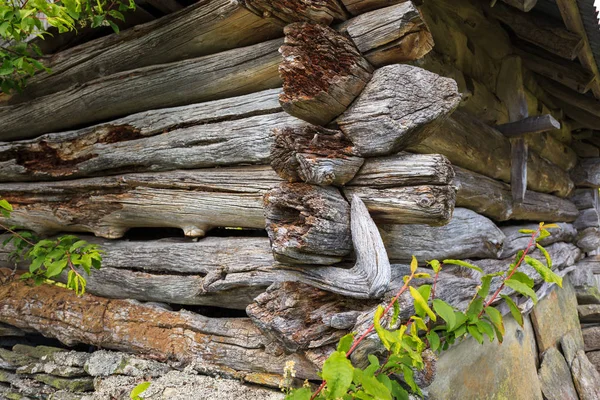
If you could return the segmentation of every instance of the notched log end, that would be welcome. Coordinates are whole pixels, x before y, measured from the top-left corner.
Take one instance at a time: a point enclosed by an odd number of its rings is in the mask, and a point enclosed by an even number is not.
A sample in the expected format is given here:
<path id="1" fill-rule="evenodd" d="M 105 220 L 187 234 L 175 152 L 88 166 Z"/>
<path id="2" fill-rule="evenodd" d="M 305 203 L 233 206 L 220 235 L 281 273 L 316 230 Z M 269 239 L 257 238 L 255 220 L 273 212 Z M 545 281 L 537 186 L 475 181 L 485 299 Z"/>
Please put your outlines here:
<path id="1" fill-rule="evenodd" d="M 275 138 L 271 151 L 271 165 L 280 177 L 291 182 L 303 182 L 320 185 L 344 185 L 354 177 L 364 162 L 362 158 L 355 156 L 352 144 L 341 131 L 327 129 L 316 126 L 307 126 L 300 128 L 287 127 L 273 130 Z"/>
<path id="2" fill-rule="evenodd" d="M 330 28 L 312 23 L 294 23 L 285 28 L 285 44 L 279 49 L 284 58 L 279 67 L 279 73 L 283 81 L 283 91 L 279 99 L 284 110 L 297 117 L 318 125 L 325 125 L 344 111 L 362 90 L 371 77 L 373 69 L 356 48 L 350 39 Z"/>
<path id="3" fill-rule="evenodd" d="M 350 230 L 350 206 L 337 189 L 330 187 L 322 187 L 301 183 L 284 183 L 264 195 L 264 203 L 266 222 L 266 227 L 270 240 L 275 259 L 280 262 L 298 264 L 314 264 L 329 265 L 341 261 L 342 257 L 350 253 L 352 248 Z"/>
<path id="4" fill-rule="evenodd" d="M 347 13 L 337 0 L 243 0 L 243 2 L 248 9 L 263 17 L 273 17 L 279 19 L 286 24 L 301 21 L 311 21 L 329 26 L 333 21 L 345 21 L 348 17 Z"/>

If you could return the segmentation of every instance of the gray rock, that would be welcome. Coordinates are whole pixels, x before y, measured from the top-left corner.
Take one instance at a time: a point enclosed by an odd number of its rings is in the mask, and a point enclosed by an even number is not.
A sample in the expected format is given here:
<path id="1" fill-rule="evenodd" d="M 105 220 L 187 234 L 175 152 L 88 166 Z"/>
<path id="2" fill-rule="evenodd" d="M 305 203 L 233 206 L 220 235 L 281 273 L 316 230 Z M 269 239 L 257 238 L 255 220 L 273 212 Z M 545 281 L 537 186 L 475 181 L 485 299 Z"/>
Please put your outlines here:
<path id="1" fill-rule="evenodd" d="M 565 359 L 557 349 L 553 347 L 544 352 L 540 370 L 538 373 L 541 389 L 546 400 L 579 400 L 576 390 L 574 386 L 570 370 Z"/>
<path id="2" fill-rule="evenodd" d="M 55 363 L 59 365 L 73 367 L 84 367 L 85 364 L 91 356 L 93 354 L 82 352 L 71 351 L 67 352 L 58 352 L 43 356 L 41 359 L 43 361 L 50 361 Z"/>
<path id="3" fill-rule="evenodd" d="M 0 348 L 0 368 L 12 370 L 15 370 L 20 367 L 33 363 L 37 360 L 24 354 L 17 353 L 9 350 Z"/>
<path id="4" fill-rule="evenodd" d="M 594 327 L 589 327 L 582 330 L 583 337 L 584 341 L 584 349 L 586 352 L 591 351 L 600 350 L 600 326 L 592 326 Z"/>
<path id="5" fill-rule="evenodd" d="M 31 346 L 20 344 L 16 344 L 18 345 L 13 346 L 12 350 L 17 353 L 26 355 L 30 357 L 39 359 L 45 356 L 59 352 L 65 352 L 68 350 L 49 346 Z"/>
<path id="6" fill-rule="evenodd" d="M 573 361 L 572 368 L 572 374 L 574 383 L 580 398 L 580 400 L 596 400 L 600 399 L 600 374 L 586 356 L 583 351 L 579 351 Z"/>
<path id="7" fill-rule="evenodd" d="M 589 323 L 600 322 L 600 304 L 588 304 L 586 305 L 580 305 L 577 307 L 580 320 L 582 323 L 589 322 Z"/>
<path id="8" fill-rule="evenodd" d="M 595 278 L 593 272 L 588 263 L 579 262 L 575 265 L 575 269 L 570 276 L 571 276 L 571 281 L 575 289 L 577 299 L 579 304 L 600 304 L 600 292 Z"/>
<path id="9" fill-rule="evenodd" d="M 595 352 L 590 352 L 586 353 L 586 355 L 591 363 L 595 366 L 596 370 L 600 373 L 600 351 L 593 351 Z"/>
<path id="10" fill-rule="evenodd" d="M 576 354 L 579 350 L 583 350 L 584 346 L 580 329 L 568 331 L 560 340 L 560 344 L 563 355 L 569 367 L 571 366 Z"/>
<path id="11" fill-rule="evenodd" d="M 168 365 L 151 360 L 147 360 L 135 357 L 129 356 L 123 353 L 105 351 L 101 350 L 92 354 L 84 366 L 85 371 L 90 375 L 95 377 L 100 376 L 107 376 L 116 374 L 132 376 L 139 376 L 154 377 L 163 375 L 172 369 Z"/>
<path id="12" fill-rule="evenodd" d="M 42 382 L 54 388 L 61 390 L 66 390 L 72 392 L 83 392 L 90 391 L 94 389 L 93 379 L 89 377 L 77 378 L 73 378 L 71 379 L 58 377 L 46 374 L 37 374 L 30 376 L 34 379 L 40 382 Z"/>
<path id="13" fill-rule="evenodd" d="M 80 392 L 79 394 L 70 392 L 68 391 L 60 390 L 51 395 L 48 399 L 49 400 L 80 400 L 84 397 L 83 396 Z"/>
<path id="14" fill-rule="evenodd" d="M 60 377 L 79 377 L 87 375 L 83 368 L 58 365 L 52 362 L 47 363 L 36 363 L 24 366 L 17 369 L 17 374 L 30 374 L 43 373 Z"/>
<path id="15" fill-rule="evenodd" d="M 490 343 L 488 339 L 481 346 L 472 338 L 467 339 L 452 347 L 447 351 L 441 354 L 437 364 L 437 374 L 429 389 L 429 400 L 450 400 L 483 399 L 482 394 L 491 394 L 485 399 L 513 399 L 542 400 L 542 394 L 538 377 L 536 362 L 538 358 L 534 338 L 534 334 L 529 318 L 525 317 L 524 329 L 520 327 L 512 317 L 504 317 L 505 333 L 504 342 L 500 345 L 496 342 Z"/>

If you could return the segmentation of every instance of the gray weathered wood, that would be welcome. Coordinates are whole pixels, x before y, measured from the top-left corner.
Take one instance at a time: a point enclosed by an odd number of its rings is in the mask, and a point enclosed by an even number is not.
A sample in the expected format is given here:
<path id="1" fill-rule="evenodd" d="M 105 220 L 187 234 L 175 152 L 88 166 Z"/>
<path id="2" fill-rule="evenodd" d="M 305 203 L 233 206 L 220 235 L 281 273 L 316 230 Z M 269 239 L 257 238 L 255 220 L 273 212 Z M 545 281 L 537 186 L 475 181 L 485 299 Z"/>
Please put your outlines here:
<path id="1" fill-rule="evenodd" d="M 194 362 L 199 367 L 219 373 L 234 374 L 240 378 L 253 374 L 281 374 L 286 361 L 294 361 L 297 378 L 317 379 L 315 366 L 300 354 L 286 355 L 279 345 L 263 335 L 248 318 L 211 318 L 185 311 L 175 312 L 140 304 L 130 300 L 106 299 L 89 294 L 78 298 L 74 292 L 51 285 L 34 286 L 20 280 L 16 280 L 0 288 L 0 322 L 8 323 L 22 329 L 35 330 L 47 337 L 55 338 L 68 345 L 83 343 L 111 349 L 141 354 L 160 360 L 176 360 L 186 364 Z"/>
<path id="2" fill-rule="evenodd" d="M 273 130 L 275 139 L 271 149 L 271 165 L 280 177 L 290 182 L 304 182 L 319 185 L 344 185 L 353 178 L 363 164 L 364 159 L 356 156 L 352 144 L 341 131 L 322 128 L 314 125 L 298 128 L 288 127 Z"/>
<path id="3" fill-rule="evenodd" d="M 600 158 L 588 158 L 586 159 L 581 159 L 579 163 L 571 173 L 571 177 L 577 187 L 583 187 L 600 188 Z"/>
<path id="4" fill-rule="evenodd" d="M 324 187 L 302 183 L 284 183 L 269 191 L 264 197 L 266 227 L 275 259 L 283 263 L 302 264 L 316 264 L 325 265 L 337 263 L 352 250 L 350 227 L 350 206 L 341 194 L 338 189 L 331 187 Z"/>
<path id="5" fill-rule="evenodd" d="M 372 79 L 349 109 L 336 120 L 340 129 L 351 139 L 360 155 L 366 156 L 385 155 L 393 153 L 420 142 L 433 132 L 432 125 L 436 125 L 458 106 L 460 99 L 456 83 L 452 80 L 413 66 L 405 65 L 390 65 L 379 69 L 375 72 Z M 428 125 L 428 129 L 423 128 Z"/>
<path id="6" fill-rule="evenodd" d="M 208 237 L 196 242 L 185 240 L 133 241 L 111 241 L 80 235 L 80 238 L 99 245 L 103 251 L 102 269 L 93 271 L 87 279 L 86 291 L 102 297 L 131 299 L 167 303 L 214 306 L 239 309 L 243 309 L 272 283 L 280 279 L 280 274 L 271 267 L 274 262 L 267 238 L 224 237 Z M 8 258 L 12 247 L 0 248 L 0 268 L 14 268 L 13 262 Z M 27 263 L 22 262 L 17 265 L 22 269 L 28 269 Z M 57 278 L 64 282 L 65 275 Z"/>
<path id="7" fill-rule="evenodd" d="M 0 140 L 10 140 L 34 137 L 42 134 L 109 119 L 156 108 L 177 106 L 246 94 L 280 86 L 281 82 L 277 72 L 281 57 L 277 50 L 282 42 L 281 38 L 267 42 L 206 56 L 171 63 L 145 67 L 130 71 L 121 72 L 99 78 L 81 86 L 69 88 L 52 95 L 38 98 L 26 103 L 10 106 L 0 107 L 0 118 L 3 122 L 3 128 L 0 134 Z"/>
<path id="8" fill-rule="evenodd" d="M 568 31 L 562 22 L 558 23 L 540 13 L 523 13 L 500 3 L 487 9 L 491 15 L 510 27 L 515 34 L 520 38 L 544 49 L 556 55 L 573 61 L 583 46 L 583 41 L 581 37 L 575 33 Z"/>
<path id="9" fill-rule="evenodd" d="M 511 193 L 513 202 L 520 203 L 524 201 L 527 189 L 527 172 L 528 146 L 523 138 L 511 139 Z"/>
<path id="10" fill-rule="evenodd" d="M 523 234 L 518 231 L 523 229 L 532 230 L 537 230 L 540 225 L 531 223 L 533 224 L 526 224 L 512 225 L 500 227 L 505 236 L 504 245 L 499 258 L 507 258 L 513 256 L 520 250 L 524 250 L 527 246 L 531 238 L 531 234 Z M 577 231 L 572 224 L 566 223 L 558 223 L 559 228 L 548 229 L 551 234 L 552 235 L 539 241 L 541 245 L 546 246 L 558 242 L 565 242 L 570 243 L 577 237 Z"/>
<path id="11" fill-rule="evenodd" d="M 558 122 L 552 115 L 546 114 L 548 115 L 535 116 L 529 117 L 522 120 L 505 124 L 495 126 L 494 128 L 508 137 L 515 137 L 530 133 L 539 133 L 561 128 L 560 122 Z"/>
<path id="12" fill-rule="evenodd" d="M 399 186 L 408 186 L 424 184 L 439 185 L 446 185 L 451 183 L 455 175 L 454 170 L 446 157 L 438 154 L 412 154 L 403 152 L 390 156 L 371 158 L 366 159 L 357 176 L 348 183 L 348 186 L 366 186 L 380 188 Z"/>
<path id="13" fill-rule="evenodd" d="M 585 141 L 579 140 L 575 140 L 569 145 L 577 155 L 578 157 L 585 158 L 600 158 L 600 149 L 594 145 Z"/>
<path id="14" fill-rule="evenodd" d="M 374 68 L 363 57 L 349 38 L 328 27 L 311 23 L 297 23 L 286 26 L 284 44 L 280 49 L 283 59 L 279 67 L 279 72 L 283 82 L 283 92 L 280 96 L 280 102 L 284 110 L 290 114 L 317 125 L 325 126 L 344 111 L 361 92 L 371 77 Z"/>
<path id="15" fill-rule="evenodd" d="M 344 194 L 348 197 L 356 194 L 364 201 L 375 220 L 379 223 L 406 224 L 426 224 L 436 226 L 444 225 L 450 221 L 454 207 L 456 198 L 455 189 L 448 185 L 422 185 L 417 186 L 378 188 L 351 186 L 344 189 Z"/>
<path id="16" fill-rule="evenodd" d="M 591 208 L 599 209 L 599 194 L 597 189 L 576 189 L 571 196 L 570 199 L 577 207 L 580 210 Z"/>
<path id="17" fill-rule="evenodd" d="M 574 204 L 567 200 L 554 196 L 529 190 L 523 203 L 513 204 L 510 185 L 501 182 L 459 167 L 455 167 L 456 176 L 455 181 L 458 190 L 457 195 L 456 206 L 468 208 L 497 221 L 516 220 L 550 221 L 565 222 L 574 221 L 580 214 Z"/>
<path id="18" fill-rule="evenodd" d="M 376 9 L 385 7 L 404 2 L 409 0 L 340 0 L 344 6 L 351 14 L 356 15 L 362 14 Z"/>
<path id="19" fill-rule="evenodd" d="M 455 165 L 506 182 L 510 182 L 510 141 L 499 132 L 464 112 L 458 111 L 444 121 L 441 127 L 434 127 L 434 132 L 419 144 L 411 145 L 407 150 L 419 153 L 439 153 L 444 155 Z M 528 161 L 528 188 L 534 191 L 556 194 L 561 197 L 567 197 L 573 188 L 573 183 L 566 172 L 557 166 L 540 157 L 535 151 L 530 151 Z"/>
<path id="20" fill-rule="evenodd" d="M 569 103 L 575 107 L 590 113 L 600 118 L 600 101 L 592 97 L 582 95 L 571 90 L 567 87 L 552 81 L 548 80 L 543 82 L 545 90 L 552 96 Z"/>
<path id="21" fill-rule="evenodd" d="M 520 10 L 521 11 L 527 12 L 534 8 L 534 7 L 537 2 L 537 0 L 501 0 L 504 2 Z"/>
<path id="22" fill-rule="evenodd" d="M 342 30 L 348 34 L 360 51 L 371 64 L 378 67 L 389 64 L 409 61 L 421 58 L 431 50 L 434 45 L 432 37 L 419 12 L 410 0 L 402 3 L 362 14 L 344 24 Z"/>
<path id="23" fill-rule="evenodd" d="M 32 140 L 0 143 L 0 181 L 38 181 L 113 174 L 119 173 L 228 166 L 239 164 L 265 164 L 269 162 L 269 151 L 273 140 L 270 134 L 270 129 L 287 127 L 293 129 L 307 124 L 288 115 L 282 111 L 276 99 L 281 89 L 273 89 L 247 95 L 186 106 L 143 112 L 103 124 L 75 131 L 44 135 Z"/>
<path id="24" fill-rule="evenodd" d="M 576 229 L 580 231 L 587 228 L 594 227 L 600 227 L 600 214 L 597 209 L 593 208 L 588 208 L 590 209 L 585 209 L 581 210 L 579 215 L 573 224 Z"/>
<path id="25" fill-rule="evenodd" d="M 259 15 L 271 15 L 281 20 L 287 24 L 299 21 L 314 21 L 323 24 L 328 25 L 334 22 L 344 21 L 348 16 L 344 9 L 338 0 L 260 0 L 244 0 L 245 5 Z"/>
<path id="26" fill-rule="evenodd" d="M 390 263 L 380 234 L 365 205 L 358 196 L 353 195 L 351 206 L 351 223 L 352 241 L 356 257 L 356 263 L 352 268 L 348 269 L 329 267 L 285 267 L 284 279 L 301 282 L 334 293 L 349 297 L 363 299 L 374 299 L 382 297 L 387 289 L 391 278 Z"/>
<path id="27" fill-rule="evenodd" d="M 492 221 L 485 217 L 465 208 L 456 208 L 450 221 L 447 225 L 436 227 L 416 224 L 402 225 L 388 225 L 384 224 L 379 226 L 382 237 L 387 249 L 390 260 L 400 263 L 410 262 L 413 255 L 422 263 L 434 259 L 481 258 L 497 258 L 503 246 L 504 234 Z"/>
<path id="28" fill-rule="evenodd" d="M 597 227 L 592 227 L 581 230 L 579 233 L 576 240 L 576 245 L 584 252 L 588 252 L 596 250 L 600 247 L 600 229 Z"/>

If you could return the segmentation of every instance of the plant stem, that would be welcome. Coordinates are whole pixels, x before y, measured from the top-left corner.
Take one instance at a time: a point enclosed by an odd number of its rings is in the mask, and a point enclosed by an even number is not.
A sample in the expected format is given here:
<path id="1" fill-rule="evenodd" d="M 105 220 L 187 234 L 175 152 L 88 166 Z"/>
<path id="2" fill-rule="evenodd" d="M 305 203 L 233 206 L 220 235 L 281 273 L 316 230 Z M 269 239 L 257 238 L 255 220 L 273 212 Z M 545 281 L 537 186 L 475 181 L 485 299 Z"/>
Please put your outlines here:
<path id="1" fill-rule="evenodd" d="M 28 240 L 15 231 L 6 226 L 1 223 L 0 222 L 0 227 L 10 233 L 19 238 L 27 243 L 32 246 L 34 246 L 36 245 L 32 242 Z"/>

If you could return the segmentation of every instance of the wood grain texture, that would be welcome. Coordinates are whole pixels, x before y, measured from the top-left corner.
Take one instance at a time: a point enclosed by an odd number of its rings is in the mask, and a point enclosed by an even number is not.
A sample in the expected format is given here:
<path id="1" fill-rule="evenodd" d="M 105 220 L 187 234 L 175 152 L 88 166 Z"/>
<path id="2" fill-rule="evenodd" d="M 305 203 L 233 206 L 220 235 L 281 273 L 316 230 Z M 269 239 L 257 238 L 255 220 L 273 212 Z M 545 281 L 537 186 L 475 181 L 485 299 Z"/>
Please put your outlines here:
<path id="1" fill-rule="evenodd" d="M 575 183 L 576 187 L 583 187 L 600 188 L 600 158 L 588 158 L 580 160 L 578 165 L 575 167 L 571 173 L 571 177 Z"/>
<path id="2" fill-rule="evenodd" d="M 282 266 L 285 270 L 284 280 L 305 283 L 317 288 L 348 297 L 362 299 L 374 299 L 382 297 L 387 290 L 391 277 L 390 263 L 382 239 L 376 226 L 363 202 L 358 196 L 353 195 L 351 206 L 351 224 L 352 242 L 356 257 L 356 261 L 353 267 L 349 269 L 330 267 L 295 267 Z"/>
<path id="3" fill-rule="evenodd" d="M 3 130 L 0 136 L 0 140 L 11 140 L 35 137 L 41 134 L 66 129 L 156 108 L 171 107 L 241 95 L 272 88 L 280 87 L 281 83 L 277 70 L 281 57 L 277 50 L 282 42 L 281 38 L 254 45 L 210 55 L 167 64 L 156 65 L 118 73 L 98 78 L 83 85 L 66 89 L 50 96 L 40 97 L 26 103 L 10 106 L 0 107 L 0 117 L 3 121 Z"/>
<path id="4" fill-rule="evenodd" d="M 353 15 L 359 15 L 376 9 L 385 7 L 401 3 L 408 0 L 340 0 L 346 9 Z"/>
<path id="5" fill-rule="evenodd" d="M 497 258 L 502 250 L 504 239 L 504 234 L 491 220 L 470 210 L 463 208 L 456 208 L 451 219 L 448 224 L 440 227 L 434 227 L 416 224 L 402 225 L 398 224 L 392 225 L 383 224 L 379 226 L 382 237 L 387 249 L 390 260 L 396 263 L 410 263 L 413 254 L 423 265 L 427 260 L 438 259 L 483 258 Z"/>
<path id="6" fill-rule="evenodd" d="M 280 177 L 290 182 L 302 182 L 319 185 L 332 185 L 341 186 L 352 180 L 365 161 L 362 157 L 357 157 L 352 144 L 341 131 L 322 128 L 314 125 L 294 129 L 291 125 L 281 129 L 273 129 L 274 142 L 271 148 L 271 165 Z"/>
<path id="7" fill-rule="evenodd" d="M 580 210 L 591 208 L 600 209 L 599 200 L 599 195 L 598 190 L 594 189 L 576 189 L 571 196 L 570 199 L 576 206 Z"/>
<path id="8" fill-rule="evenodd" d="M 433 132 L 419 144 L 410 146 L 407 150 L 418 153 L 437 153 L 445 155 L 454 165 L 506 182 L 510 182 L 510 143 L 502 134 L 473 117 L 461 111 L 456 111 L 450 117 L 444 120 L 441 127 L 435 127 Z M 552 193 L 562 197 L 567 197 L 573 188 L 573 183 L 566 172 L 557 166 L 540 157 L 536 152 L 530 150 L 528 160 L 528 187 L 532 190 L 547 193 Z"/>
<path id="9" fill-rule="evenodd" d="M 324 126 L 346 110 L 351 103 L 360 93 L 371 78 L 373 67 L 363 57 L 349 38 L 328 27 L 311 23 L 297 23 L 286 26 L 284 44 L 280 49 L 283 59 L 279 67 L 279 73 L 283 81 L 283 92 L 279 98 L 283 109 L 291 115 L 315 124 Z"/>
<path id="10" fill-rule="evenodd" d="M 136 114 L 106 123 L 74 131 L 44 135 L 32 140 L 0 143 L 0 181 L 32 181 L 66 179 L 119 173 L 214 167 L 241 164 L 267 164 L 273 139 L 270 135 L 270 129 L 287 127 L 293 129 L 307 125 L 282 111 L 276 99 L 281 89 L 273 89 L 247 95 L 186 106 L 149 111 Z"/>
<path id="11" fill-rule="evenodd" d="M 324 187 L 302 183 L 284 183 L 266 193 L 264 200 L 266 227 L 275 259 L 283 263 L 331 265 L 338 262 L 352 250 L 350 227 L 350 206 L 337 188 L 329 187 Z"/>
<path id="12" fill-rule="evenodd" d="M 499 258 L 507 258 L 515 255 L 518 251 L 526 248 L 531 238 L 531 234 L 523 234 L 518 231 L 523 229 L 532 230 L 538 230 L 539 224 L 530 223 L 532 224 L 524 224 L 504 226 L 500 227 L 501 230 L 505 236 L 504 245 Z M 570 243 L 577 237 L 577 230 L 569 223 L 561 223 L 556 224 L 560 227 L 558 228 L 550 229 L 551 236 L 543 239 L 539 242 L 541 245 L 546 246 L 558 242 L 563 242 Z"/>
<path id="13" fill-rule="evenodd" d="M 567 87 L 549 80 L 545 80 L 543 83 L 544 89 L 552 96 L 562 100 L 582 110 L 592 114 L 600 118 L 600 101 L 592 97 L 582 95 L 571 90 Z"/>
<path id="14" fill-rule="evenodd" d="M 130 300 L 106 299 L 89 294 L 78 298 L 74 292 L 50 285 L 35 287 L 17 279 L 9 284 L 1 287 L 0 321 L 28 330 L 34 329 L 47 337 L 55 338 L 68 345 L 82 343 L 110 349 L 141 354 L 164 361 L 175 360 L 187 363 L 195 362 L 200 366 L 220 372 L 237 374 L 241 377 L 253 372 L 281 374 L 286 361 L 294 360 L 298 377 L 317 379 L 315 367 L 304 357 L 298 354 L 286 355 L 281 347 L 264 336 L 248 318 L 226 318 L 214 319 L 186 311 L 174 312 L 143 305 Z"/>
<path id="15" fill-rule="evenodd" d="M 486 8 L 490 14 L 508 26 L 518 37 L 551 53 L 569 60 L 574 60 L 583 46 L 583 41 L 581 36 L 566 29 L 562 23 L 558 23 L 542 14 L 537 12 L 524 13 L 500 3 L 492 7 Z"/>
<path id="16" fill-rule="evenodd" d="M 528 12 L 532 9 L 533 9 L 535 5 L 537 2 L 537 0 L 501 0 L 505 3 L 511 6 L 516 8 L 521 11 Z"/>
<path id="17" fill-rule="evenodd" d="M 511 140 L 511 191 L 513 202 L 518 203 L 523 203 L 527 189 L 527 178 L 528 172 L 527 168 L 528 150 L 528 146 L 523 138 L 516 138 Z"/>
<path id="18" fill-rule="evenodd" d="M 513 204 L 510 185 L 462 168 L 455 167 L 457 192 L 456 206 L 468 208 L 497 221 L 521 220 L 567 222 L 573 221 L 580 215 L 574 204 L 567 200 L 551 195 L 537 192 L 529 191 L 523 203 Z"/>
<path id="19" fill-rule="evenodd" d="M 413 66 L 399 64 L 383 67 L 375 71 L 372 79 L 349 109 L 336 120 L 341 130 L 351 139 L 360 155 L 364 156 L 387 155 L 418 143 L 434 132 L 434 127 L 458 106 L 460 99 L 456 83 L 452 80 Z"/>
<path id="20" fill-rule="evenodd" d="M 321 24 L 328 25 L 334 22 L 344 21 L 348 16 L 344 9 L 338 0 L 244 0 L 244 5 L 259 15 L 266 15 L 275 17 L 287 24 L 299 21 L 313 21 Z"/>
<path id="21" fill-rule="evenodd" d="M 512 122 L 505 124 L 495 126 L 496 129 L 508 137 L 515 137 L 533 133 L 540 133 L 561 128 L 560 122 L 559 122 L 551 115 L 547 114 L 536 116 L 528 117 L 519 121 Z"/>
<path id="22" fill-rule="evenodd" d="M 377 67 L 390 64 L 409 61 L 421 58 L 433 48 L 434 44 L 432 37 L 419 12 L 410 0 L 396 5 L 364 13 L 350 20 L 343 26 L 342 30 L 347 33 L 360 51 L 371 64 Z"/>

